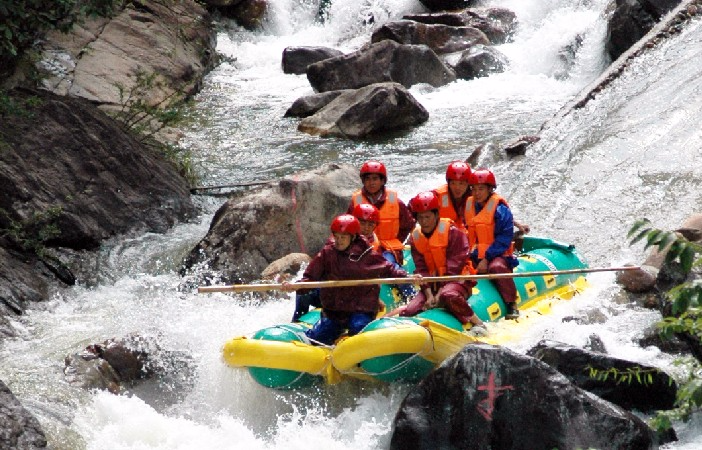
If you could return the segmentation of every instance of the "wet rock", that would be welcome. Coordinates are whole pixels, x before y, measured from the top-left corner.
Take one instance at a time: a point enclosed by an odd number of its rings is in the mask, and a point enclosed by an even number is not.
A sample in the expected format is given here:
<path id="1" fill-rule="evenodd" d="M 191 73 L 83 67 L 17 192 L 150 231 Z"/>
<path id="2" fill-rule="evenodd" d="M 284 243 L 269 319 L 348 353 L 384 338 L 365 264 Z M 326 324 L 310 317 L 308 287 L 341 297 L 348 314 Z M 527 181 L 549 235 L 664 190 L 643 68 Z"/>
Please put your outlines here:
<path id="1" fill-rule="evenodd" d="M 43 430 L 38 420 L 24 408 L 18 400 L 4 383 L 0 380 L 0 448 L 5 449 L 30 450 L 47 448 L 48 444 Z"/>
<path id="2" fill-rule="evenodd" d="M 612 59 L 615 60 L 650 31 L 659 20 L 681 2 L 681 0 L 617 0 L 615 10 L 608 20 L 607 32 L 606 49 Z"/>
<path id="3" fill-rule="evenodd" d="M 324 60 L 310 65 L 307 71 L 307 77 L 315 91 L 322 92 L 344 89 L 356 89 L 376 83 L 389 82 L 397 82 L 408 88 L 415 84 L 426 83 L 436 87 L 442 86 L 456 80 L 455 74 L 429 47 L 422 45 L 403 45 L 391 40 L 385 40 L 346 55 Z"/>
<path id="4" fill-rule="evenodd" d="M 347 89 L 341 90 L 329 91 L 302 97 L 297 99 L 285 113 L 283 117 L 307 117 L 314 114 L 342 94 L 354 91 L 352 90 Z"/>
<path id="5" fill-rule="evenodd" d="M 683 354 L 689 351 L 688 345 L 679 338 L 674 335 L 669 338 L 664 338 L 660 335 L 660 331 L 657 326 L 653 325 L 645 329 L 643 337 L 638 340 L 638 344 L 643 348 L 650 346 L 656 347 L 664 352 L 672 354 Z"/>
<path id="6" fill-rule="evenodd" d="M 233 195 L 215 214 L 207 234 L 190 253 L 184 264 L 185 269 L 207 266 L 209 272 L 216 271 L 225 275 L 230 282 L 249 282 L 259 277 L 261 272 L 272 262 L 289 254 L 300 252 L 314 255 L 321 249 L 329 234 L 329 225 L 333 217 L 347 210 L 352 193 L 359 187 L 358 170 L 350 165 L 329 164 L 314 170 L 299 172 L 249 191 Z"/>
<path id="7" fill-rule="evenodd" d="M 456 73 L 457 78 L 468 80 L 487 76 L 493 73 L 499 73 L 504 71 L 508 64 L 507 58 L 499 51 L 491 47 L 478 44 L 459 54 L 457 58 L 444 58 L 452 69 L 453 68 Z"/>
<path id="8" fill-rule="evenodd" d="M 242 0 L 229 7 L 220 8 L 220 12 L 227 17 L 233 18 L 237 23 L 249 30 L 254 30 L 260 27 L 262 24 L 269 7 L 267 0 Z"/>
<path id="9" fill-rule="evenodd" d="M 657 368 L 609 356 L 600 352 L 589 351 L 558 342 L 543 340 L 526 353 L 544 362 L 566 376 L 577 386 L 626 409 L 633 409 L 644 412 L 651 412 L 658 410 L 671 409 L 674 405 L 677 392 L 677 384 L 669 375 Z"/>
<path id="10" fill-rule="evenodd" d="M 540 140 L 539 136 L 524 135 L 526 136 L 521 136 L 512 141 L 509 142 L 503 146 L 503 151 L 511 157 L 525 155 L 527 148 Z"/>
<path id="11" fill-rule="evenodd" d="M 282 68 L 284 73 L 289 74 L 305 74 L 309 65 L 326 59 L 343 55 L 343 52 L 333 48 L 313 46 L 305 46 L 301 47 L 288 47 L 284 49 L 282 59 Z"/>
<path id="12" fill-rule="evenodd" d="M 304 253 L 292 253 L 274 261 L 262 271 L 261 278 L 265 280 L 271 280 L 277 283 L 290 280 L 299 273 L 302 267 L 306 265 L 311 261 L 311 257 Z"/>
<path id="13" fill-rule="evenodd" d="M 438 24 L 457 27 L 473 27 L 482 31 L 488 38 L 491 44 L 501 44 L 509 41 L 515 29 L 517 22 L 515 13 L 509 9 L 496 7 L 487 7 L 485 8 L 471 8 L 460 11 L 456 11 L 422 14 L 411 14 L 403 16 L 402 19 L 409 20 L 426 24 Z"/>
<path id="14" fill-rule="evenodd" d="M 563 448 L 612 448 L 647 449 L 653 447 L 653 436 L 648 426 L 636 416 L 575 386 L 564 376 L 544 363 L 501 347 L 479 344 L 467 346 L 454 357 L 446 361 L 413 389 L 403 401 L 395 418 L 390 449 L 404 449 L 463 448 L 501 450 L 519 448 L 540 449 Z"/>
<path id="15" fill-rule="evenodd" d="M 333 136 L 351 138 L 361 138 L 391 131 L 404 130 L 422 123 L 428 120 L 429 115 L 425 108 L 410 94 L 408 90 L 398 83 L 376 83 L 341 95 L 313 115 L 302 120 L 298 126 L 299 131 L 324 137 Z"/>
<path id="16" fill-rule="evenodd" d="M 658 271 L 655 267 L 644 265 L 639 268 L 640 269 L 617 272 L 616 277 L 616 281 L 626 290 L 633 293 L 641 293 L 648 292 L 655 289 Z"/>
<path id="17" fill-rule="evenodd" d="M 401 44 L 412 45 L 426 45 L 438 54 L 444 54 L 466 50 L 478 44 L 488 45 L 490 42 L 485 33 L 474 27 L 457 27 L 442 25 L 432 25 L 406 20 L 385 23 L 372 33 L 371 42 L 376 43 L 385 40 L 392 40 Z"/>

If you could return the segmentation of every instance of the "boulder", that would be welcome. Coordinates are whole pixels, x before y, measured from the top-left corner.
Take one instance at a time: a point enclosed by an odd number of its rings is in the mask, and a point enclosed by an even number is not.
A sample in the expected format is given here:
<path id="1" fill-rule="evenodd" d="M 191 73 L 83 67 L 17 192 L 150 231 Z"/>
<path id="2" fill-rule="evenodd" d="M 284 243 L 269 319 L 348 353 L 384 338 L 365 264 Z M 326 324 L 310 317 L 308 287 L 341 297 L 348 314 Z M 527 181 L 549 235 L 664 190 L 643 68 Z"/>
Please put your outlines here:
<path id="1" fill-rule="evenodd" d="M 299 271 L 311 261 L 311 257 L 305 253 L 292 253 L 274 261 L 262 271 L 261 278 L 265 280 L 270 280 L 277 283 L 290 280 L 299 273 Z"/>
<path id="2" fill-rule="evenodd" d="M 297 173 L 246 192 L 239 193 L 230 198 L 215 214 L 207 234 L 190 253 L 184 263 L 185 270 L 196 265 L 207 265 L 210 269 L 223 273 L 225 282 L 249 282 L 259 277 L 261 272 L 272 262 L 288 254 L 300 252 L 314 255 L 319 251 L 330 234 L 329 225 L 335 216 L 345 212 L 350 202 L 351 195 L 360 185 L 357 168 L 349 165 L 328 164 L 317 169 Z"/>
<path id="3" fill-rule="evenodd" d="M 484 344 L 465 346 L 457 355 L 447 360 L 412 390 L 402 402 L 395 418 L 390 449 L 470 448 L 475 450 L 607 448 L 650 449 L 654 446 L 652 433 L 648 426 L 637 416 L 574 385 L 566 377 L 544 363 L 528 356 L 520 355 L 508 349 Z"/>
<path id="4" fill-rule="evenodd" d="M 68 33 L 50 32 L 43 46 L 44 52 L 38 67 L 49 74 L 42 81 L 45 88 L 58 94 L 84 98 L 96 104 L 111 108 L 121 104 L 119 85 L 123 86 L 127 92 L 137 84 L 137 73 L 158 74 L 158 82 L 148 91 L 146 102 L 156 105 L 180 91 L 187 97 L 199 91 L 202 77 L 216 62 L 216 32 L 211 25 L 211 19 L 206 9 L 196 1 L 188 0 L 169 3 L 141 0 L 127 3 L 125 7 L 112 18 L 89 17 Z"/>
<path id="5" fill-rule="evenodd" d="M 484 77 L 494 73 L 504 72 L 508 64 L 506 56 L 492 47 L 478 44 L 469 49 L 461 52 L 453 63 L 453 59 L 445 58 L 449 65 L 456 73 L 457 78 L 461 79 L 470 80 L 475 78 Z"/>
<path id="6" fill-rule="evenodd" d="M 30 412 L 25 409 L 4 383 L 0 380 L 0 449 L 22 449 L 30 450 L 47 448 L 48 444 L 43 430 L 39 422 Z"/>
<path id="7" fill-rule="evenodd" d="M 463 51 L 477 44 L 487 45 L 491 43 L 485 34 L 477 28 L 467 26 L 459 27 L 443 25 L 432 25 L 406 20 L 401 20 L 386 23 L 372 33 L 371 42 L 375 43 L 385 40 L 392 40 L 401 44 L 412 45 L 426 45 L 438 54 L 442 54 Z"/>
<path id="8" fill-rule="evenodd" d="M 288 47 L 284 49 L 282 59 L 282 68 L 284 73 L 289 74 L 305 74 L 309 65 L 326 59 L 343 55 L 343 52 L 333 48 L 313 46 L 306 46 L 302 47 Z"/>
<path id="9" fill-rule="evenodd" d="M 314 114 L 342 94 L 352 92 L 354 90 L 346 89 L 342 90 L 329 91 L 306 96 L 297 99 L 285 113 L 283 117 L 307 117 Z"/>
<path id="10" fill-rule="evenodd" d="M 425 108 L 410 94 L 408 90 L 398 83 L 377 83 L 341 95 L 313 115 L 302 120 L 298 127 L 298 131 L 325 137 L 332 136 L 352 138 L 361 138 L 386 132 L 406 129 L 420 124 L 428 120 L 429 115 Z"/>
<path id="11" fill-rule="evenodd" d="M 616 8 L 608 20 L 607 29 L 606 50 L 612 59 L 615 60 L 651 30 L 656 23 L 668 12 L 680 4 L 681 0 L 616 0 Z"/>
<path id="12" fill-rule="evenodd" d="M 677 384 L 669 375 L 657 368 L 609 356 L 603 353 L 590 351 L 558 342 L 543 340 L 526 353 L 544 362 L 570 379 L 575 385 L 624 408 L 648 413 L 658 410 L 673 409 L 677 392 Z"/>
<path id="13" fill-rule="evenodd" d="M 428 47 L 424 45 L 403 45 L 391 40 L 386 40 L 371 45 L 349 54 L 324 60 L 310 65 L 307 71 L 307 77 L 315 91 L 320 92 L 344 89 L 357 89 L 374 83 L 391 82 L 397 82 L 408 88 L 417 83 L 426 83 L 436 87 L 442 86 L 456 80 L 455 73 Z"/>
<path id="14" fill-rule="evenodd" d="M 515 30 L 517 22 L 515 13 L 509 9 L 496 7 L 487 7 L 485 8 L 471 8 L 460 11 L 434 13 L 414 14 L 409 14 L 402 17 L 402 19 L 409 20 L 426 24 L 438 24 L 456 27 L 473 27 L 482 31 L 488 38 L 491 44 L 501 44 L 509 41 Z"/>
<path id="15" fill-rule="evenodd" d="M 267 0 L 242 0 L 233 4 L 232 6 L 220 8 L 220 10 L 224 16 L 232 18 L 240 25 L 249 30 L 255 30 L 261 26 L 265 18 L 267 12 L 269 8 Z"/>

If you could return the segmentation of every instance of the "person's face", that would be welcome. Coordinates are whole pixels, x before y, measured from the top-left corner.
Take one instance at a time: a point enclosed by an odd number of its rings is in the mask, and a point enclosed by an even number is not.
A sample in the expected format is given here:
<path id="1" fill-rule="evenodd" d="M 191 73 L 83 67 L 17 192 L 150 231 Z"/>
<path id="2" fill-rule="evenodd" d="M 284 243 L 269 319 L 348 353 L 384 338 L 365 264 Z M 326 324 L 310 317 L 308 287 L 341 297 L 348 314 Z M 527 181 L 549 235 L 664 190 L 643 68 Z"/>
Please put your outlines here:
<path id="1" fill-rule="evenodd" d="M 417 222 L 420 226 L 422 233 L 431 233 L 437 225 L 438 221 L 438 214 L 433 211 L 428 211 L 424 212 L 417 213 Z"/>
<path id="2" fill-rule="evenodd" d="M 333 233 L 335 248 L 340 251 L 346 250 L 350 245 L 353 239 L 353 235 L 346 233 Z"/>
<path id="3" fill-rule="evenodd" d="M 472 186 L 472 195 L 477 202 L 481 203 L 485 202 L 488 198 L 491 192 L 491 187 L 486 184 L 477 184 Z"/>
<path id="4" fill-rule="evenodd" d="M 451 194 L 453 198 L 459 199 L 465 194 L 468 189 L 468 182 L 463 180 L 449 180 L 448 184 Z"/>
<path id="5" fill-rule="evenodd" d="M 363 177 L 363 185 L 366 190 L 371 194 L 375 194 L 380 191 L 384 184 L 384 180 L 382 176 L 378 174 L 368 174 Z"/>
<path id="6" fill-rule="evenodd" d="M 371 221 L 363 220 L 359 220 L 360 224 L 360 230 L 361 234 L 368 237 L 372 236 L 373 233 L 376 227 L 376 223 L 375 223 Z"/>

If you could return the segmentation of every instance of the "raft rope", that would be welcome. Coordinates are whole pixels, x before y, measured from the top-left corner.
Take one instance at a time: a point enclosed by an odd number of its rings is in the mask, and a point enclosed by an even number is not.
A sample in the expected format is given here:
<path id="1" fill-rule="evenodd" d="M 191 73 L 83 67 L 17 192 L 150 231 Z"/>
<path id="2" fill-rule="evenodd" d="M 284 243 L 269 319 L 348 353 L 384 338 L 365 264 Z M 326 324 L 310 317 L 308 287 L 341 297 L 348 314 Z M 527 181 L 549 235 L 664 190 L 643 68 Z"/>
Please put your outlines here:
<path id="1" fill-rule="evenodd" d="M 388 320 L 395 321 L 404 325 L 412 324 L 414 326 L 419 326 L 427 333 L 429 338 L 423 349 L 404 360 L 385 370 L 380 372 L 356 371 L 344 371 L 343 374 L 354 375 L 370 375 L 375 376 L 388 374 L 403 368 L 411 363 L 416 358 L 421 357 L 434 349 L 433 342 L 433 337 L 430 330 L 426 327 L 424 327 L 417 323 L 412 321 L 403 320 L 395 318 L 385 318 Z"/>

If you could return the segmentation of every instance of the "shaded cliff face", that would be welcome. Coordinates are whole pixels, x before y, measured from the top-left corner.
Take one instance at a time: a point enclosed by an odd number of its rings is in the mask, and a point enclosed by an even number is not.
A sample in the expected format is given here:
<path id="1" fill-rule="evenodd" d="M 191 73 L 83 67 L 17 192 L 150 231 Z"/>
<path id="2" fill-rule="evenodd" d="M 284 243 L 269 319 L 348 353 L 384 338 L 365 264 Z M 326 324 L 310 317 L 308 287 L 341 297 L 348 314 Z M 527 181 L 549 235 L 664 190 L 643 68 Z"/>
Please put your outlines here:
<path id="1" fill-rule="evenodd" d="M 37 259 L 36 250 L 48 247 L 61 247 L 78 250 L 94 250 L 107 238 L 133 231 L 164 232 L 177 221 L 186 219 L 195 213 L 186 183 L 171 164 L 145 147 L 120 128 L 117 123 L 85 100 L 57 96 L 43 91 L 13 91 L 4 101 L 0 114 L 0 244 L 6 250 L 0 253 L 4 268 L 22 270 L 22 274 L 4 273 L 0 277 L 0 302 L 17 313 L 24 309 L 24 301 L 42 299 L 52 272 L 41 275 L 47 265 Z M 35 277 L 28 276 L 26 272 L 34 265 L 38 266 Z"/>

